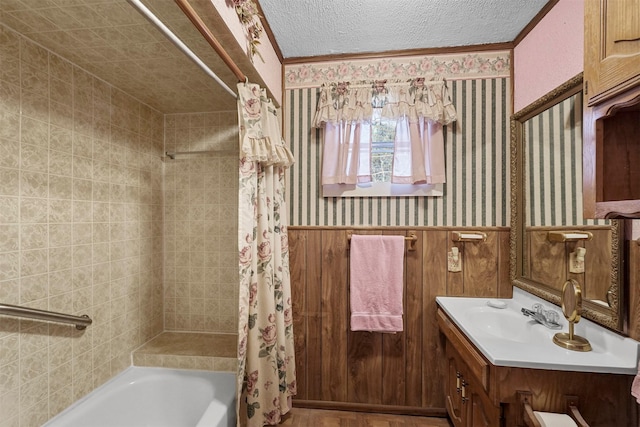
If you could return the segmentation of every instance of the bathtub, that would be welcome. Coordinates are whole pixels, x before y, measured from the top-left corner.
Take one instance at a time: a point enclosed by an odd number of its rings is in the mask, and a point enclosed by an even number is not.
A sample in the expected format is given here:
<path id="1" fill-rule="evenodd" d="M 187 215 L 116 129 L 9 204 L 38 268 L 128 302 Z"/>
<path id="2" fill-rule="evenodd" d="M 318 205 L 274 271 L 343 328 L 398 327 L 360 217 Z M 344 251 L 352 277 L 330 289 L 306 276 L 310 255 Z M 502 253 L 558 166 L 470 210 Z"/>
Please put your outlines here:
<path id="1" fill-rule="evenodd" d="M 233 427 L 236 423 L 235 411 L 236 377 L 234 373 L 141 367 L 130 367 L 71 406 L 48 422 L 44 427 L 212 427 Z"/>

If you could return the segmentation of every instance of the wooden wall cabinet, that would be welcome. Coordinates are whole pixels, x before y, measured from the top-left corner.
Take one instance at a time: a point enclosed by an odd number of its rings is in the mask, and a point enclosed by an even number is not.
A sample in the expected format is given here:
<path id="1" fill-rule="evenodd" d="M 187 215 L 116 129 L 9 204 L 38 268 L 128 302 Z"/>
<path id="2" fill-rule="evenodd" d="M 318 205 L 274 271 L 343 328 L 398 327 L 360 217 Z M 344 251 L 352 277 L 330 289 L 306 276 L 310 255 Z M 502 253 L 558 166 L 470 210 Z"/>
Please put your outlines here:
<path id="1" fill-rule="evenodd" d="M 522 407 L 517 391 L 531 392 L 531 403 L 534 410 L 549 412 L 566 413 L 566 396 L 576 396 L 580 404 L 578 408 L 590 426 L 638 426 L 638 406 L 629 394 L 633 376 L 625 375 L 534 369 L 492 365 L 481 353 L 447 315 L 440 308 L 437 312 L 438 326 L 445 339 L 445 352 L 447 363 L 445 390 L 446 408 L 454 427 L 523 426 Z"/>
<path id="2" fill-rule="evenodd" d="M 631 88 L 640 84 L 640 3 L 636 0 L 590 0 L 585 3 L 585 68 L 584 73 L 585 91 L 588 105 L 594 105 L 622 93 Z"/>
<path id="3" fill-rule="evenodd" d="M 584 218 L 627 217 L 640 219 L 640 3 L 636 0 L 593 0 L 585 2 L 585 43 L 584 92 L 587 100 L 584 109 L 583 174 L 584 200 Z"/>

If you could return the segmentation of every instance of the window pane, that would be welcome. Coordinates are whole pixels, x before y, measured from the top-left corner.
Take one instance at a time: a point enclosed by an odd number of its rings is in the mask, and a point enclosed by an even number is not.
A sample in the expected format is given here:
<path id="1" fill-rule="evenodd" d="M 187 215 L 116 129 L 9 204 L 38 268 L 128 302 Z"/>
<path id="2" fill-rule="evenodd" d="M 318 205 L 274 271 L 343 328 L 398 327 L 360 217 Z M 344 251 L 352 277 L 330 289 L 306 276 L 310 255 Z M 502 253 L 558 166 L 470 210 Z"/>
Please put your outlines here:
<path id="1" fill-rule="evenodd" d="M 373 115 L 372 132 L 373 130 L 371 150 L 372 154 L 371 162 L 372 182 L 390 182 L 392 169 L 394 140 L 395 132 L 395 120 L 379 118 L 380 110 L 376 109 Z"/>

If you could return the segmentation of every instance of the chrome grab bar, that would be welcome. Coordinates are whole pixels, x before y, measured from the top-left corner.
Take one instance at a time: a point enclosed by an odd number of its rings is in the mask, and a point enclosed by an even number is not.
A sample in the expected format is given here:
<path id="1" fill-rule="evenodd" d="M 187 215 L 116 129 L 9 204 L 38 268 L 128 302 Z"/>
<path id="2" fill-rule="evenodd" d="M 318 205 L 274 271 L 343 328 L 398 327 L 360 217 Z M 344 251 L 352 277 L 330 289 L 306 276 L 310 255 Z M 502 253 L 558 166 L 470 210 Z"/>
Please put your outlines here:
<path id="1" fill-rule="evenodd" d="M 55 312 L 30 308 L 0 303 L 0 315 L 12 316 L 17 317 L 70 324 L 74 324 L 78 330 L 84 330 L 88 325 L 92 324 L 92 319 L 87 315 L 77 316 Z"/>

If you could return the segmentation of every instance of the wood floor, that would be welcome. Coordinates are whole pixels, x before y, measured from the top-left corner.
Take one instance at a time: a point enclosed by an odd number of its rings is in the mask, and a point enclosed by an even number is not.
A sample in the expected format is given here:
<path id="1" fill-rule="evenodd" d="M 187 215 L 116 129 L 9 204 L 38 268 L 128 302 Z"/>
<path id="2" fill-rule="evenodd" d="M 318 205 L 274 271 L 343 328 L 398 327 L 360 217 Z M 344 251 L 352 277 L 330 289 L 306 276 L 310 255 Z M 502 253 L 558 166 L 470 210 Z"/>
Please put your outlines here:
<path id="1" fill-rule="evenodd" d="M 452 426 L 446 418 L 435 418 L 400 415 L 377 414 L 331 410 L 326 410 L 299 408 L 293 408 L 287 416 L 281 425 L 286 426 L 317 427 L 450 427 Z"/>

